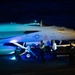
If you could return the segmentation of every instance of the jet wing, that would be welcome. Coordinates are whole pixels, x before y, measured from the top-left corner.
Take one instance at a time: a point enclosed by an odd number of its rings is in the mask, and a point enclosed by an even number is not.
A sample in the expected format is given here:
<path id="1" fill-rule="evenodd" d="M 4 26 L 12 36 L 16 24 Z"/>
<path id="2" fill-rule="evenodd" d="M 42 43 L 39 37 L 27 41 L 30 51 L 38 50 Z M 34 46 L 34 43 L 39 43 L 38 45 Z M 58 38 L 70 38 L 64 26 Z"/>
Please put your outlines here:
<path id="1" fill-rule="evenodd" d="M 71 45 L 69 44 L 65 44 L 61 45 L 57 45 L 57 47 L 66 47 Z M 75 44 L 71 44 L 74 46 L 75 46 Z"/>

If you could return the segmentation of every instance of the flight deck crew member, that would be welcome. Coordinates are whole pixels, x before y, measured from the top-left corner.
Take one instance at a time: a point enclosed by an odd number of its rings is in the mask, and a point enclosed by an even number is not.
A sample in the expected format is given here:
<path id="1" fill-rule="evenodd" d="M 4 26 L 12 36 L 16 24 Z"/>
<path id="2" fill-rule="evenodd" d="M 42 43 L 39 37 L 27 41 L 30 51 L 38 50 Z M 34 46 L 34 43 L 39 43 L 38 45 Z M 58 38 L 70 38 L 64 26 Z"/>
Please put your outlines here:
<path id="1" fill-rule="evenodd" d="M 43 41 L 41 41 L 40 49 L 40 53 L 42 61 L 43 62 L 45 62 L 45 57 L 44 59 L 45 51 L 45 45 Z"/>
<path id="2" fill-rule="evenodd" d="M 15 54 L 17 60 L 22 60 L 21 56 L 20 55 L 21 51 L 20 47 L 16 47 Z"/>
<path id="3" fill-rule="evenodd" d="M 56 55 L 57 45 L 53 39 L 52 43 L 52 47 L 53 55 L 53 59 L 56 59 Z"/>
<path id="4" fill-rule="evenodd" d="M 69 57 L 70 65 L 73 65 L 74 63 L 74 55 L 75 51 L 73 46 L 71 42 L 70 45 L 68 48 Z"/>

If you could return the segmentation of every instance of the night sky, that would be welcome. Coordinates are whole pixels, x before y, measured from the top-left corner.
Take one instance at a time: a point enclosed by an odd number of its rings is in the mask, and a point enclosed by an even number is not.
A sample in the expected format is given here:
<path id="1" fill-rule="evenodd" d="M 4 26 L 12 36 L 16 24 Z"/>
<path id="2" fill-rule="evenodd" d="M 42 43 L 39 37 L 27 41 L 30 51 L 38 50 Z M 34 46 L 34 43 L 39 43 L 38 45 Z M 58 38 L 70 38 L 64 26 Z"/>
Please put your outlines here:
<path id="1" fill-rule="evenodd" d="M 37 20 L 39 23 L 41 19 L 42 20 L 44 24 L 49 25 L 63 26 L 75 29 L 75 4 L 74 0 L 4 0 L 6 1 L 2 0 L 4 1 L 0 1 L 0 23 L 13 22 L 23 23 L 32 22 L 35 20 Z"/>

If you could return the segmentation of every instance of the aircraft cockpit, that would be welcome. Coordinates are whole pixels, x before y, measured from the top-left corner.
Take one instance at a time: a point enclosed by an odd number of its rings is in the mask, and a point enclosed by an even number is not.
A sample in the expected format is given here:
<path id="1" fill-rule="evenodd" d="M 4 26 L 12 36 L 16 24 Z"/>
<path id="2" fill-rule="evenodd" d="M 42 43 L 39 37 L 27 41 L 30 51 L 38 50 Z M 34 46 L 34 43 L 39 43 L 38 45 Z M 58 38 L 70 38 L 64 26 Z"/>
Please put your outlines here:
<path id="1" fill-rule="evenodd" d="M 58 31 L 64 31 L 64 29 L 58 29 Z"/>
<path id="2" fill-rule="evenodd" d="M 58 32 L 64 32 L 66 30 L 64 29 L 57 29 Z"/>

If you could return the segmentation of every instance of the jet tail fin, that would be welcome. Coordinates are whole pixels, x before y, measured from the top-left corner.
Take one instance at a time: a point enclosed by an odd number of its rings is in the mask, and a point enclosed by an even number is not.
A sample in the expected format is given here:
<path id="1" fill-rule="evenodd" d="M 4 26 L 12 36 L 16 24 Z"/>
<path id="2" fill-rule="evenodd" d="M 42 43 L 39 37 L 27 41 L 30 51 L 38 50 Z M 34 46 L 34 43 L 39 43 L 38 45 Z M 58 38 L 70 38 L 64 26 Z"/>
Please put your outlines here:
<path id="1" fill-rule="evenodd" d="M 42 26 L 42 21 L 41 19 L 40 26 Z"/>

